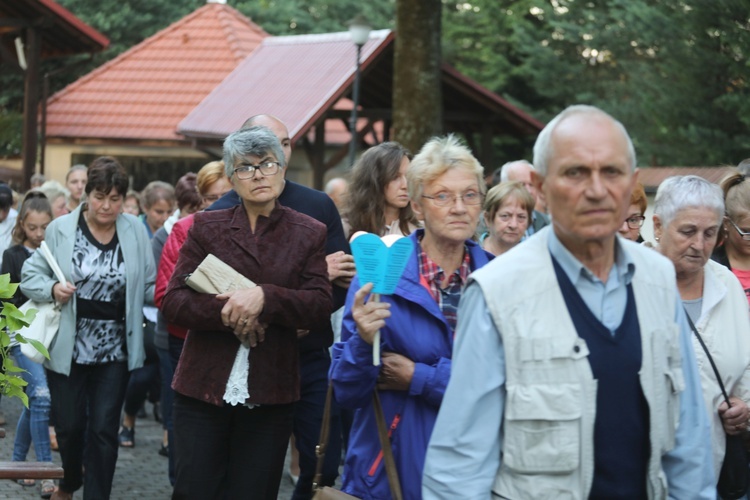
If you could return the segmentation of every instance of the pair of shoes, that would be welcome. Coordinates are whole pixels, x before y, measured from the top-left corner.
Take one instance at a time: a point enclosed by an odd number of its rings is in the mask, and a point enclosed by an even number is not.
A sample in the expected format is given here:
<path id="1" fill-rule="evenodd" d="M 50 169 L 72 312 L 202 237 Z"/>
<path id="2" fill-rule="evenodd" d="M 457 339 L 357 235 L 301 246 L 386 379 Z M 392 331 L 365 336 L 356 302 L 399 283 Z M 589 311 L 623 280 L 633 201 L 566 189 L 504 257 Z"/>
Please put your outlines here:
<path id="1" fill-rule="evenodd" d="M 47 479 L 42 480 L 40 487 L 40 494 L 41 498 L 45 499 L 49 499 L 56 490 L 56 486 L 53 480 Z"/>
<path id="2" fill-rule="evenodd" d="M 126 448 L 133 448 L 135 445 L 134 436 L 135 432 L 135 428 L 129 428 L 123 425 L 118 435 L 119 446 Z"/>
<path id="3" fill-rule="evenodd" d="M 52 500 L 72 500 L 73 498 L 73 493 L 69 493 L 62 490 L 61 490 L 58 486 L 53 493 L 50 498 Z"/>
<path id="4" fill-rule="evenodd" d="M 35 485 L 36 484 L 34 479 L 17 479 L 16 482 L 20 485 L 26 487 L 31 487 Z"/>
<path id="5" fill-rule="evenodd" d="M 299 475 L 294 475 L 290 472 L 292 471 L 288 471 L 290 481 L 295 487 L 297 484 L 299 479 Z"/>
<path id="6" fill-rule="evenodd" d="M 169 456 L 169 450 L 168 445 L 165 445 L 162 443 L 160 448 L 158 452 L 158 454 L 162 456 L 167 457 Z"/>
<path id="7" fill-rule="evenodd" d="M 155 421 L 161 423 L 162 421 L 162 417 L 160 408 L 160 404 L 159 402 L 155 402 L 154 404 L 153 402 L 153 412 Z"/>

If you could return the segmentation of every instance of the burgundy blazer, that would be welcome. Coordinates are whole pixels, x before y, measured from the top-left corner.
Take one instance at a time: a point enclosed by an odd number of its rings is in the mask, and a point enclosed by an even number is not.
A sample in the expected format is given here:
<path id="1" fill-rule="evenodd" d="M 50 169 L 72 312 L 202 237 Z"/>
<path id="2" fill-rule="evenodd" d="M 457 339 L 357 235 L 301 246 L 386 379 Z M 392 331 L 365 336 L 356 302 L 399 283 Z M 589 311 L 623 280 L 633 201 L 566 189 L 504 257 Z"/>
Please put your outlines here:
<path id="1" fill-rule="evenodd" d="M 264 293 L 264 308 L 259 320 L 267 324 L 265 340 L 250 351 L 249 404 L 283 404 L 299 400 L 299 370 L 297 340 L 297 329 L 309 329 L 328 319 L 332 311 L 331 287 L 329 282 L 325 257 L 326 227 L 322 223 L 277 203 L 270 217 L 259 217 L 253 234 L 244 206 L 196 214 L 164 296 L 162 311 L 168 321 L 185 327 L 189 330 L 172 384 L 173 389 L 183 395 L 221 406 L 229 374 L 240 344 L 230 328 L 222 325 L 221 310 L 226 301 L 217 300 L 215 295 L 195 292 L 185 284 L 185 278 L 211 253 L 260 286 Z"/>

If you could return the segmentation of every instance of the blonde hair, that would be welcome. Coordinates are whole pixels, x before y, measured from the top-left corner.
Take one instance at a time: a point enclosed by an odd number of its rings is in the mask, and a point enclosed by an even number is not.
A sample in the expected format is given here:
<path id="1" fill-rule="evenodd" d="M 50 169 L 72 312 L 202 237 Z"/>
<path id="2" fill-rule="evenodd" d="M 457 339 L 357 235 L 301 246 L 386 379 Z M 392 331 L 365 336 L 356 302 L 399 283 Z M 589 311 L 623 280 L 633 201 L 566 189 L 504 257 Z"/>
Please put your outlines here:
<path id="1" fill-rule="evenodd" d="M 449 134 L 445 137 L 434 138 L 427 142 L 413 160 L 406 174 L 410 199 L 417 202 L 422 196 L 424 185 L 433 181 L 449 170 L 455 168 L 464 170 L 476 176 L 479 190 L 483 195 L 487 189 L 484 180 L 484 169 L 468 148 L 464 145 L 453 135 Z"/>
<path id="2" fill-rule="evenodd" d="M 198 172 L 196 180 L 196 187 L 201 196 L 204 196 L 207 191 L 218 181 L 223 178 L 228 180 L 223 161 L 213 161 L 204 165 Z"/>

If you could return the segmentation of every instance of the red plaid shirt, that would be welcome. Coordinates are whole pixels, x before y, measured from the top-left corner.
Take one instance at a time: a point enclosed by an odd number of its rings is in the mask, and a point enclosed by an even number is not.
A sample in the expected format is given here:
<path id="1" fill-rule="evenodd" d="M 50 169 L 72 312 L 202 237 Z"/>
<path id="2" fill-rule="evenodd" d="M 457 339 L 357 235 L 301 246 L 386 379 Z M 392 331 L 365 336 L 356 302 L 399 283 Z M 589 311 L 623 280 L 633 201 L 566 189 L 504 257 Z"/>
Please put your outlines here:
<path id="1" fill-rule="evenodd" d="M 462 289 L 465 285 L 471 271 L 470 266 L 470 256 L 465 247 L 463 261 L 461 265 L 452 275 L 448 277 L 449 283 L 447 287 L 443 288 L 441 286 L 445 279 L 445 273 L 420 247 L 419 260 L 419 270 L 422 277 L 426 282 L 430 292 L 452 329 L 455 330 L 457 318 L 457 311 L 458 303 Z"/>

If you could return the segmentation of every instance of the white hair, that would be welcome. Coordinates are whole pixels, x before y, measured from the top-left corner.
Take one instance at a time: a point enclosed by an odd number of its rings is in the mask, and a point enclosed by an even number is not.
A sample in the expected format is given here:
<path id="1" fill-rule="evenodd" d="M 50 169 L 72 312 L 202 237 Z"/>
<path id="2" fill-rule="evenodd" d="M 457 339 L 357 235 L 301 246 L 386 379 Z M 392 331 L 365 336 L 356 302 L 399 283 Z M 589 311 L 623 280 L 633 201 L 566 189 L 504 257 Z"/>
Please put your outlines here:
<path id="1" fill-rule="evenodd" d="M 511 173 L 517 170 L 520 166 L 524 165 L 529 167 L 532 171 L 535 170 L 533 165 L 529 162 L 525 160 L 517 160 L 505 163 L 501 168 L 500 181 L 503 182 L 507 182 L 511 181 L 510 177 Z"/>
<path id="2" fill-rule="evenodd" d="M 660 218 L 663 227 L 668 227 L 679 211 L 689 208 L 705 207 L 711 209 L 716 213 L 717 223 L 721 222 L 725 209 L 722 190 L 719 186 L 695 175 L 673 176 L 666 179 L 659 185 L 656 195 L 654 209 L 654 214 Z"/>
<path id="3" fill-rule="evenodd" d="M 636 166 L 636 156 L 634 147 L 630 137 L 625 128 L 620 122 L 604 111 L 594 106 L 586 105 L 573 105 L 568 107 L 551 120 L 540 133 L 535 143 L 533 150 L 533 164 L 538 172 L 542 175 L 546 175 L 548 171 L 548 162 L 554 153 L 551 140 L 553 132 L 558 125 L 566 119 L 576 115 L 596 115 L 610 119 L 622 133 L 626 140 L 631 169 L 634 171 Z"/>

